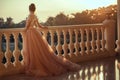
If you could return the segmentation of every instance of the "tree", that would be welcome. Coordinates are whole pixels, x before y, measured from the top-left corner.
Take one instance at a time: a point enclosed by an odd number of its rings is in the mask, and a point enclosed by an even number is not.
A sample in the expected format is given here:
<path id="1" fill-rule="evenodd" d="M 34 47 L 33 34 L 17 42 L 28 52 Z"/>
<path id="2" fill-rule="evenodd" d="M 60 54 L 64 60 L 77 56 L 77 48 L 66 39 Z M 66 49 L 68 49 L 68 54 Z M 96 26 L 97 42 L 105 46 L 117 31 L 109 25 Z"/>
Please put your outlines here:
<path id="1" fill-rule="evenodd" d="M 10 17 L 8 17 L 6 23 L 9 27 L 10 26 L 13 24 L 12 20 L 14 20 Z"/>
<path id="2" fill-rule="evenodd" d="M 23 20 L 17 24 L 15 24 L 15 27 L 25 27 L 26 21 L 27 20 Z"/>
<path id="3" fill-rule="evenodd" d="M 55 23 L 55 18 L 53 17 L 49 17 L 45 23 L 45 25 L 49 26 L 53 26 Z"/>
<path id="4" fill-rule="evenodd" d="M 49 17 L 45 23 L 45 25 L 51 26 L 56 25 L 71 25 L 82 24 L 101 23 L 106 19 L 106 13 L 107 11 L 111 11 L 111 18 L 115 20 L 116 22 L 117 18 L 117 5 L 111 5 L 107 7 L 100 7 L 97 9 L 89 10 L 85 10 L 81 12 L 73 13 L 72 15 L 73 17 L 66 16 L 64 13 L 60 13 L 55 16 L 57 17 Z"/>
<path id="5" fill-rule="evenodd" d="M 14 27 L 15 25 L 12 18 L 11 17 L 7 17 L 9 18 L 6 18 L 6 23 L 5 21 L 4 26 L 5 28 L 10 27 Z"/>
<path id="6" fill-rule="evenodd" d="M 67 16 L 63 13 L 58 14 L 55 18 L 55 25 L 64 25 L 68 24 L 68 16 Z"/>
<path id="7" fill-rule="evenodd" d="M 4 23 L 4 19 L 2 18 L 0 18 L 0 27 L 3 27 Z"/>

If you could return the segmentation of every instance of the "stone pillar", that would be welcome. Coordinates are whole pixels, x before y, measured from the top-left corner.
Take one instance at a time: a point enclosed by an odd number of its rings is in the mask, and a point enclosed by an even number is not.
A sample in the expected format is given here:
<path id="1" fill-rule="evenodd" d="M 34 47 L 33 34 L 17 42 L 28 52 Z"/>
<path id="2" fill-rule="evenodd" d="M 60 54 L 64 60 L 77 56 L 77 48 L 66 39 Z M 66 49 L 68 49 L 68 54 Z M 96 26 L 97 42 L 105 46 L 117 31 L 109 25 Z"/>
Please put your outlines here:
<path id="1" fill-rule="evenodd" d="M 113 54 L 115 50 L 115 21 L 109 18 L 107 18 L 103 23 L 103 24 L 105 28 L 105 38 L 106 42 L 105 47 L 107 50 L 108 51 Z"/>
<path id="2" fill-rule="evenodd" d="M 116 50 L 119 54 L 120 52 L 120 0 L 117 0 L 117 24 L 118 36 L 118 40 L 116 42 L 117 46 Z"/>

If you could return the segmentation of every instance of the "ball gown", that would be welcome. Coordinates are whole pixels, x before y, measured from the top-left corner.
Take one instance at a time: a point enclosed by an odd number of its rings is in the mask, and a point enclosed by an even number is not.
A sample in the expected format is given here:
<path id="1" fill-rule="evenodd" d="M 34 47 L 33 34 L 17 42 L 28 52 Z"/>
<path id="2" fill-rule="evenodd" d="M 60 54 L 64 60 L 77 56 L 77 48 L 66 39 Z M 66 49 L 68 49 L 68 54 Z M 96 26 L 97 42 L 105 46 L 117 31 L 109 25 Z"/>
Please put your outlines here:
<path id="1" fill-rule="evenodd" d="M 27 19 L 26 22 L 25 32 L 24 41 L 23 53 L 24 57 L 25 73 L 29 75 L 40 76 L 50 76 L 59 75 L 63 73 L 65 73 L 71 71 L 76 71 L 81 68 L 80 67 L 80 66 L 66 59 L 67 58 L 57 56 L 52 49 L 45 38 L 38 29 L 33 26 L 36 26 L 40 28 L 42 28 L 42 27 L 38 25 L 38 20 L 36 16 L 37 15 L 31 14 L 30 14 Z"/>

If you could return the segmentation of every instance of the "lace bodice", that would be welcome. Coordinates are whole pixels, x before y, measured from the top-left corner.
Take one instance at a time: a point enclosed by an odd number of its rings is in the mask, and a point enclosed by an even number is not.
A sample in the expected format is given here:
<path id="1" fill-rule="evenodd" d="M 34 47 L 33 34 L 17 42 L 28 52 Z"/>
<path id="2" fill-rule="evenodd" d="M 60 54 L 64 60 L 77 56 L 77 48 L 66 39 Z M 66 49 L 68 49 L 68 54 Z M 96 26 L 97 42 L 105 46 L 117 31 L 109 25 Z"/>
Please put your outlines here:
<path id="1" fill-rule="evenodd" d="M 26 25 L 27 29 L 34 28 L 35 25 L 37 27 L 38 20 L 36 15 L 32 14 L 30 14 L 27 19 L 26 21 Z"/>

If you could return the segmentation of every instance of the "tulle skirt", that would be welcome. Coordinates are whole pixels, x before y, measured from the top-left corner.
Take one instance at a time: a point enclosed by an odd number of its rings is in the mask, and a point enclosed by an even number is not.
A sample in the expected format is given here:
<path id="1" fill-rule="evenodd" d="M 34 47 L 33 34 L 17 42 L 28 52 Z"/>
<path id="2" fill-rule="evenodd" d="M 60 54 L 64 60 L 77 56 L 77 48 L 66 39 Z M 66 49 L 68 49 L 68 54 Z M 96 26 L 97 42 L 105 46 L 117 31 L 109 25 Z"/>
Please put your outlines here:
<path id="1" fill-rule="evenodd" d="M 54 52 L 48 43 L 45 38 L 37 29 L 33 28 L 29 29 L 28 29 L 25 34 L 24 41 L 24 49 L 23 47 L 24 54 L 23 52 L 24 57 L 25 71 L 25 73 L 29 75 L 40 76 L 50 76 L 59 75 L 66 72 L 72 71 L 76 71 L 81 68 L 80 67 L 80 66 L 76 64 L 71 62 L 65 58 L 61 57 L 58 57 Z"/>

